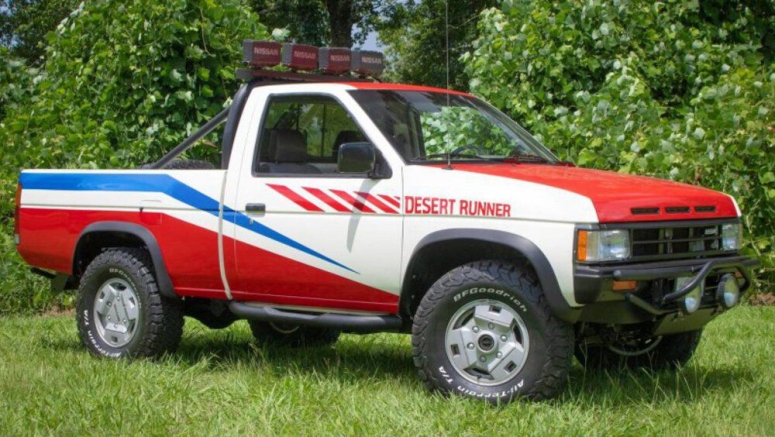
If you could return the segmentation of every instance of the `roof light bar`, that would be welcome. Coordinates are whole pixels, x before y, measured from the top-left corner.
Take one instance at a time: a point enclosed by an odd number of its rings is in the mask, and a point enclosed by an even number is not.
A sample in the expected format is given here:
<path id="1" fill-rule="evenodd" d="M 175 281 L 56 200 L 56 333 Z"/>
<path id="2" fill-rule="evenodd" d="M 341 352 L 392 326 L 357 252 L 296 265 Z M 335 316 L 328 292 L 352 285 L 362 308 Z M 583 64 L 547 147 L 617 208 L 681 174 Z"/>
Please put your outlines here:
<path id="1" fill-rule="evenodd" d="M 281 63 L 281 44 L 276 42 L 264 41 L 245 40 L 243 43 L 243 58 L 244 62 L 251 66 L 260 68 L 265 67 L 272 67 Z"/>
<path id="2" fill-rule="evenodd" d="M 237 70 L 238 76 L 245 79 L 269 75 L 273 77 L 284 78 L 280 71 L 274 72 L 267 71 L 261 72 L 259 70 L 280 65 L 287 67 L 294 71 L 309 72 L 317 70 L 326 75 L 337 75 L 344 79 L 348 77 L 355 80 L 349 73 L 359 76 L 358 80 L 364 80 L 368 77 L 377 78 L 381 75 L 384 69 L 383 57 L 382 53 L 374 51 L 351 50 L 343 47 L 317 47 L 309 45 L 267 41 L 245 40 L 243 44 L 243 60 L 250 68 Z M 306 80 L 301 77 L 294 77 L 295 80 Z"/>
<path id="3" fill-rule="evenodd" d="M 328 74 L 341 74 L 349 72 L 351 67 L 351 58 L 352 60 L 351 50 L 346 48 L 330 47 L 321 47 L 319 50 L 319 67 L 322 72 Z"/>
<path id="4" fill-rule="evenodd" d="M 380 52 L 372 51 L 353 50 L 352 55 L 351 70 L 356 73 L 362 75 L 377 78 L 380 76 L 384 69 L 383 55 Z"/>
<path id="5" fill-rule="evenodd" d="M 282 51 L 282 64 L 287 67 L 291 68 L 293 70 L 310 71 L 318 68 L 318 48 L 313 46 L 300 44 L 284 43 Z"/>

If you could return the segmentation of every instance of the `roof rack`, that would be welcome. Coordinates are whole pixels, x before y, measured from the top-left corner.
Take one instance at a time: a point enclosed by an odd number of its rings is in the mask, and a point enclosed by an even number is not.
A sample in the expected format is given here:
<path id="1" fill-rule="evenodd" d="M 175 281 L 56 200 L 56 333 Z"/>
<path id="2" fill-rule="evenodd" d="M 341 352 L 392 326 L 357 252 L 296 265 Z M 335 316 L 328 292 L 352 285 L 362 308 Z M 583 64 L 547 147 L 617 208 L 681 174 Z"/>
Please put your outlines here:
<path id="1" fill-rule="evenodd" d="M 338 47 L 317 47 L 308 45 L 267 41 L 244 40 L 243 45 L 243 61 L 248 67 L 237 69 L 237 77 L 242 80 L 260 79 L 281 82 L 346 82 L 379 81 L 379 77 L 384 69 L 383 54 L 375 51 L 354 50 Z M 279 65 L 286 67 L 291 71 L 266 70 Z"/>

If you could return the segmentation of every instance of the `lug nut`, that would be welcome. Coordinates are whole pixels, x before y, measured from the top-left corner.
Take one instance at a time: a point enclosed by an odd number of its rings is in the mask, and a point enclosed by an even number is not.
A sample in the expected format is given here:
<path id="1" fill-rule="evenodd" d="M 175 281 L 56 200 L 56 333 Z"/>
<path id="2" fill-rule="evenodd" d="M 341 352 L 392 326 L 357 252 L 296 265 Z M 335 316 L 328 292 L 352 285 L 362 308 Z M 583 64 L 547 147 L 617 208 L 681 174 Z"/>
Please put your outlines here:
<path id="1" fill-rule="evenodd" d="M 493 323 L 489 323 L 488 326 L 489 329 L 494 329 L 494 325 Z"/>
<path id="2" fill-rule="evenodd" d="M 507 336 L 505 335 L 501 335 L 500 339 L 504 342 L 507 341 Z"/>
<path id="3" fill-rule="evenodd" d="M 469 343 L 467 346 L 467 348 L 472 350 L 475 347 L 473 343 Z"/>
<path id="4" fill-rule="evenodd" d="M 502 357 L 502 353 L 501 352 L 497 352 L 496 355 L 497 358 L 501 358 Z"/>
<path id="5" fill-rule="evenodd" d="M 478 326 L 474 326 L 472 329 L 472 330 L 474 333 L 478 333 L 479 332 L 479 328 Z"/>
<path id="6" fill-rule="evenodd" d="M 485 356 L 481 356 L 480 359 L 481 362 L 485 362 L 486 361 L 486 357 Z"/>

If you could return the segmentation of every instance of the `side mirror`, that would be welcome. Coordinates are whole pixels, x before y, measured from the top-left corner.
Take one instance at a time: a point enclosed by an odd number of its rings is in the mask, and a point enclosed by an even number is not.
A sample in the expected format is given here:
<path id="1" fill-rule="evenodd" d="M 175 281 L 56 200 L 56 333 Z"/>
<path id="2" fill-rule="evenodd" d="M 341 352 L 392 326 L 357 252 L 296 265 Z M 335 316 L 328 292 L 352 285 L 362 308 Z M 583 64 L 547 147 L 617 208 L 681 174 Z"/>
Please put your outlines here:
<path id="1" fill-rule="evenodd" d="M 342 173 L 371 173 L 375 169 L 377 152 L 373 144 L 365 142 L 342 143 L 338 151 L 337 164 L 337 172 Z"/>

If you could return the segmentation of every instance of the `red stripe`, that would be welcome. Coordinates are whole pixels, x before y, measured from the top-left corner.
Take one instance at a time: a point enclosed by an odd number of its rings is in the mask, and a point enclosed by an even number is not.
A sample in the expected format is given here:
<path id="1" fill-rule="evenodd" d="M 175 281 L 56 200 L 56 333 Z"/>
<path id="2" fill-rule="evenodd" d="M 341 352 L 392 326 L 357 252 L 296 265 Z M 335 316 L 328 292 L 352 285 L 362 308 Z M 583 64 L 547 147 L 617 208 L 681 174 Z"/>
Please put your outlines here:
<path id="1" fill-rule="evenodd" d="M 303 208 L 308 211 L 317 212 L 323 212 L 323 209 L 317 206 L 287 187 L 279 185 L 266 184 L 290 200 Z"/>
<path id="2" fill-rule="evenodd" d="M 396 208 L 400 208 L 400 203 L 396 198 L 386 195 L 379 195 L 379 197 L 391 204 Z"/>
<path id="3" fill-rule="evenodd" d="M 316 188 L 304 187 L 304 189 L 331 207 L 335 210 L 339 212 L 345 212 L 347 213 L 352 212 L 352 209 L 343 205 L 331 197 L 321 190 Z"/>
<path id="4" fill-rule="evenodd" d="M 378 200 L 377 197 L 364 192 L 357 192 L 357 194 L 365 199 L 370 202 L 378 208 L 384 212 L 393 214 L 397 214 L 398 211 L 391 207 Z"/>
<path id="5" fill-rule="evenodd" d="M 375 213 L 375 212 L 359 200 L 355 198 L 346 192 L 339 190 L 330 190 L 335 194 L 362 212 L 371 213 Z"/>

